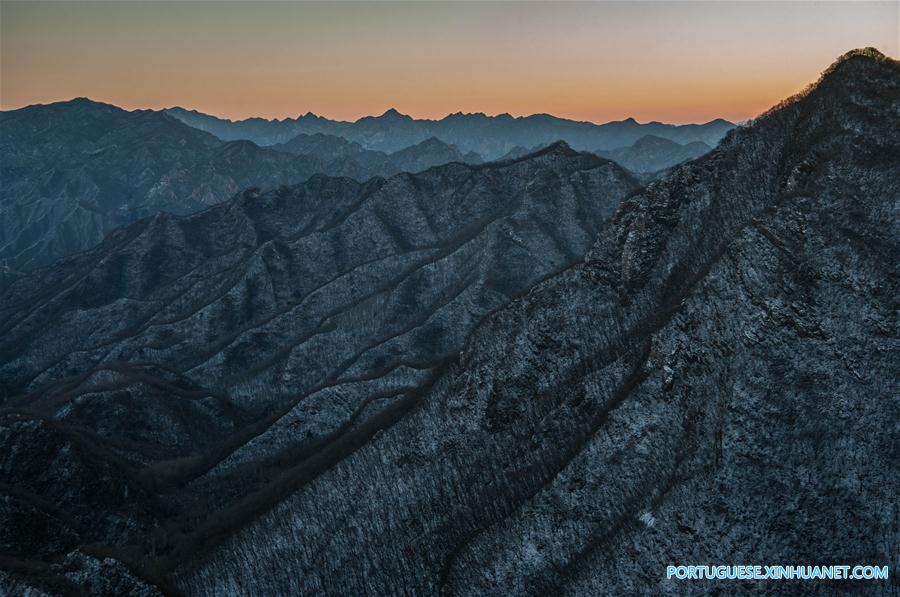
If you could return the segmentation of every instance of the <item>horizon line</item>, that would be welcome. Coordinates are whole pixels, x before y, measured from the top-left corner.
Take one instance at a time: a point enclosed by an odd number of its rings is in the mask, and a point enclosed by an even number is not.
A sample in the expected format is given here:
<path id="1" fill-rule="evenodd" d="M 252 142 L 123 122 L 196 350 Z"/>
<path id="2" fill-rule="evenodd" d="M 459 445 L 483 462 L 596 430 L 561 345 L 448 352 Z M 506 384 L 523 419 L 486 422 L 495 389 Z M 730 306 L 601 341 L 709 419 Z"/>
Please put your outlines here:
<path id="1" fill-rule="evenodd" d="M 186 107 L 180 104 L 157 108 L 148 108 L 119 105 L 113 102 L 93 98 L 86 96 L 76 96 L 66 99 L 30 103 L 8 108 L 0 104 L 0 113 L 12 112 L 37 106 L 47 106 L 84 100 L 97 104 L 108 105 L 127 112 L 139 112 L 143 111 L 164 112 L 170 110 L 181 110 L 214 118 L 221 121 L 236 123 L 257 120 L 268 122 L 278 122 L 295 121 L 308 116 L 325 119 L 331 122 L 353 124 L 365 119 L 383 117 L 393 112 L 402 117 L 417 121 L 439 122 L 453 116 L 483 116 L 487 118 L 508 117 L 512 120 L 523 120 L 534 117 L 543 116 L 576 123 L 585 123 L 597 126 L 631 121 L 640 125 L 658 124 L 676 126 L 701 126 L 720 121 L 732 125 L 738 125 L 742 120 L 733 121 L 723 117 L 716 117 L 703 122 L 693 121 L 679 122 L 675 121 L 653 120 L 641 121 L 631 116 L 618 120 L 599 121 L 561 116 L 548 112 L 538 112 L 517 115 L 506 112 L 491 114 L 483 111 L 467 112 L 462 111 L 450 112 L 440 117 L 417 117 L 392 107 L 379 113 L 375 112 L 360 116 L 354 120 L 347 120 L 309 111 L 292 116 L 266 118 L 262 116 L 248 116 L 236 119 L 218 115 L 212 112 L 206 112 L 195 107 Z"/>

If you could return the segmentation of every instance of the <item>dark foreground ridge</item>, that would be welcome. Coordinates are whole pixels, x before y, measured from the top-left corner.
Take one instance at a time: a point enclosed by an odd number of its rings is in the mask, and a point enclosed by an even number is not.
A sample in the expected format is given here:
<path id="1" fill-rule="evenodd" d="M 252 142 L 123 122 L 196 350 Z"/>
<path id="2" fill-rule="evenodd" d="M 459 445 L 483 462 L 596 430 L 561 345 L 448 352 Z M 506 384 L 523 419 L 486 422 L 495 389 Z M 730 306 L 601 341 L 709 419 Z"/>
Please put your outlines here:
<path id="1" fill-rule="evenodd" d="M 363 184 L 325 177 L 269 193 L 247 193 L 192 217 L 158 216 L 114 232 L 98 248 L 21 279 L 0 296 L 0 369 L 7 396 L 0 431 L 5 518 L 30 529 L 2 537 L 5 558 L 4 586 L 152 594 L 156 587 L 189 595 L 270 594 L 638 594 L 750 589 L 792 593 L 798 585 L 738 586 L 725 581 L 699 588 L 664 580 L 666 565 L 676 563 L 866 563 L 897 566 L 898 388 L 900 341 L 896 318 L 900 254 L 900 65 L 872 49 L 843 56 L 814 87 L 727 136 L 718 148 L 641 190 L 617 165 L 558 144 L 526 158 L 482 166 L 455 164 Z M 897 590 L 893 580 L 853 586 L 876 594 Z M 208 434 L 178 422 L 207 419 Z M 22 546 L 20 536 L 43 538 Z"/>
<path id="2" fill-rule="evenodd" d="M 674 562 L 784 561 L 877 562 L 896 568 L 897 510 L 890 504 L 899 479 L 896 449 L 898 339 L 894 308 L 897 293 L 898 213 L 900 69 L 895 61 L 861 53 L 846 57 L 811 92 L 728 137 L 718 149 L 626 201 L 582 264 L 544 282 L 478 327 L 455 365 L 436 383 L 419 408 L 221 545 L 213 556 L 178 570 L 177 583 L 187 593 L 205 595 L 239 592 L 241 587 L 300 593 L 588 594 L 682 592 L 685 588 L 662 580 L 666 564 Z M 889 592 L 884 584 L 860 588 Z"/>
<path id="3" fill-rule="evenodd" d="M 0 375 L 7 417 L 0 426 L 8 454 L 28 455 L 27 462 L 8 456 L 7 468 L 21 491 L 53 498 L 75 522 L 62 530 L 71 541 L 40 546 L 47 558 L 87 543 L 119 544 L 117 555 L 165 569 L 252 520 L 408 412 L 460 348 L 478 321 L 541 279 L 578 262 L 623 197 L 639 188 L 633 178 L 612 162 L 557 144 L 512 163 L 471 166 L 459 163 L 362 183 L 345 178 L 312 177 L 307 183 L 266 192 L 248 191 L 198 214 L 180 217 L 162 213 L 113 232 L 100 246 L 15 281 L 0 297 Z M 76 446 L 85 446 L 64 477 L 54 472 L 54 461 Z M 96 517 L 119 520 L 114 532 L 97 526 Z M 95 470 L 102 465 L 104 485 L 94 488 Z M 8 552 L 18 554 L 17 537 L 9 537 Z M 37 512 L 20 520 L 39 520 Z"/>

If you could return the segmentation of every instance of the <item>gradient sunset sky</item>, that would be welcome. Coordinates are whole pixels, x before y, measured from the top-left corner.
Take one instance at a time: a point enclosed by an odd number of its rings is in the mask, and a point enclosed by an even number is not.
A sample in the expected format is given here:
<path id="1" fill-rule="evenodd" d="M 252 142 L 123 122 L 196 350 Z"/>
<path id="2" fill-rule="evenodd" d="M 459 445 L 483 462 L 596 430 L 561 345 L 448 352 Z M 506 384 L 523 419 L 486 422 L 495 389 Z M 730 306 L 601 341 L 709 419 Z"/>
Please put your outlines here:
<path id="1" fill-rule="evenodd" d="M 0 104 L 3 110 L 83 96 L 129 108 L 160 108 L 178 105 L 225 117 L 292 117 L 308 112 L 349 120 L 394 108 L 416 117 L 440 118 L 455 111 L 521 115 L 544 112 L 570 118 L 600 122 L 635 117 L 640 121 L 703 122 L 719 117 L 738 121 L 755 115 L 814 80 L 839 55 L 853 47 L 874 46 L 895 58 L 900 52 L 900 2 L 398 2 L 14 2 L 0 1 Z"/>

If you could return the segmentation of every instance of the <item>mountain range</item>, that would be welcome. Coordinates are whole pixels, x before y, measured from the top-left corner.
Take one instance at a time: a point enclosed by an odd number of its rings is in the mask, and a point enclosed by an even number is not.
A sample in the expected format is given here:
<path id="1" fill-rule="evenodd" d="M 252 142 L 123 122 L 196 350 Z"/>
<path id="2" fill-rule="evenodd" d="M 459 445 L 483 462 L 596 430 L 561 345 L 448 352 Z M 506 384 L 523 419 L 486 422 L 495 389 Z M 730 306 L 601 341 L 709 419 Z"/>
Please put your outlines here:
<path id="1" fill-rule="evenodd" d="M 260 148 L 258 136 L 235 137 L 215 127 L 209 128 L 223 138 L 200 130 L 206 121 L 184 117 L 177 111 L 157 112 L 149 110 L 130 111 L 80 98 L 68 101 L 0 113 L 0 149 L 5 157 L 0 165 L 0 265 L 6 273 L 32 269 L 94 246 L 112 229 L 160 211 L 183 215 L 204 209 L 250 186 L 265 189 L 301 182 L 316 174 L 348 177 L 361 182 L 376 176 L 386 177 L 402 172 L 416 172 L 451 162 L 481 163 L 483 157 L 474 151 L 464 151 L 433 136 L 420 139 L 421 122 L 401 117 L 398 122 L 415 123 L 414 130 L 391 125 L 395 117 L 366 119 L 363 137 L 369 141 L 378 137 L 382 146 L 398 148 L 392 153 L 370 148 L 348 138 L 322 132 L 298 133 L 283 143 Z M 701 154 L 706 145 L 697 140 L 684 148 L 676 142 L 642 137 L 634 147 L 601 152 L 637 173 L 658 170 Z M 494 126 L 495 139 L 482 138 L 481 143 L 504 143 L 503 131 Z M 322 125 L 343 135 L 359 136 L 359 130 Z M 503 158 L 526 155 L 529 151 L 516 148 Z M 542 134 L 555 142 L 552 127 Z M 236 131 L 250 131 L 247 120 Z"/>
<path id="2" fill-rule="evenodd" d="M 688 563 L 864 563 L 897 566 L 900 405 L 897 383 L 900 352 L 896 297 L 900 294 L 900 63 L 870 48 L 842 55 L 814 85 L 724 136 L 711 151 L 669 169 L 647 186 L 617 163 L 557 142 L 531 153 L 485 164 L 454 163 L 364 181 L 315 175 L 300 183 L 224 196 L 193 215 L 155 214 L 115 229 L 93 248 L 7 280 L 0 297 L 0 589 L 12 593 L 160 595 L 567 594 L 795 593 L 800 585 L 722 579 L 691 587 L 665 578 L 666 565 Z M 280 150 L 238 142 L 296 160 L 311 146 L 337 160 L 377 149 L 356 137 L 295 130 Z M 424 149 L 442 153 L 451 141 L 463 156 L 473 147 L 431 134 Z M 859 591 L 888 593 L 897 587 L 890 581 L 853 581 Z M 819 581 L 812 588 L 824 594 L 846 589 L 846 581 Z M 651 137 L 634 163 L 656 160 Z"/>
<path id="3" fill-rule="evenodd" d="M 350 172 L 355 167 L 360 173 L 354 177 L 361 181 L 367 178 L 366 173 L 376 173 L 381 176 L 389 176 L 402 172 L 418 172 L 434 166 L 455 162 L 477 164 L 483 161 L 477 153 L 471 152 L 464 154 L 455 146 L 447 144 L 433 137 L 390 154 L 382 151 L 369 150 L 356 143 L 337 136 L 320 133 L 310 134 L 301 133 L 286 143 L 271 146 L 272 149 L 323 160 L 326 165 L 323 172 L 343 170 Z"/>
<path id="4" fill-rule="evenodd" d="M 656 122 L 639 123 L 633 119 L 602 124 L 564 119 L 546 114 L 516 117 L 505 114 L 490 116 L 480 113 L 453 113 L 439 120 L 415 119 L 392 108 L 379 116 L 368 116 L 354 122 L 336 121 L 310 113 L 294 118 L 275 120 L 253 118 L 237 121 L 222 119 L 193 110 L 176 107 L 165 112 L 194 127 L 208 132 L 224 140 L 249 139 L 262 146 L 285 143 L 299 134 L 326 134 L 342 137 L 369 149 L 393 152 L 433 137 L 459 148 L 463 153 L 474 152 L 486 160 L 498 159 L 514 148 L 543 146 L 561 140 L 578 150 L 587 151 L 616 149 L 629 146 L 642 137 L 652 135 L 682 144 L 699 141 L 713 147 L 735 125 L 720 118 L 704 124 L 675 125 Z"/>
<path id="5" fill-rule="evenodd" d="M 112 229 L 160 211 L 183 214 L 199 211 L 248 187 L 270 188 L 303 181 L 316 174 L 351 177 L 360 180 L 418 170 L 453 161 L 481 161 L 479 156 L 465 154 L 432 138 L 392 155 L 361 149 L 341 155 L 330 155 L 323 141 L 316 147 L 298 137 L 278 148 L 262 148 L 248 140 L 223 141 L 158 111 L 129 111 L 81 98 L 71 101 L 0 112 L 0 180 L 0 265 L 17 270 L 31 269 L 94 246 Z M 348 143 L 334 137 L 331 142 Z"/>
<path id="6" fill-rule="evenodd" d="M 317 176 L 302 184 L 264 193 L 249 191 L 192 216 L 159 214 L 113 232 L 98 247 L 14 281 L 0 298 L 0 376 L 7 413 L 0 434 L 10 456 L 4 471 L 32 471 L 28 478 L 18 475 L 10 514 L 40 524 L 57 513 L 30 502 L 32 492 L 64 506 L 72 523 L 56 529 L 40 555 L 53 557 L 52 546 L 133 541 L 167 519 L 166 537 L 176 536 L 200 503 L 232 513 L 245 498 L 272 505 L 270 478 L 303 454 L 313 455 L 410 406 L 460 349 L 468 333 L 484 315 L 504 305 L 535 282 L 578 261 L 622 198 L 640 185 L 616 163 L 557 144 L 521 160 L 476 166 L 459 163 L 367 182 Z M 76 450 L 65 477 L 54 478 L 50 461 Z M 97 523 L 97 512 L 115 512 L 115 528 Z M 29 549 L 10 537 L 6 554 Z M 129 496 L 107 497 L 109 486 L 121 487 Z M 164 497 L 176 503 L 174 514 L 156 503 Z M 218 526 L 206 513 L 194 523 Z"/>
<path id="7" fill-rule="evenodd" d="M 598 149 L 593 152 L 597 155 L 615 161 L 630 171 L 644 181 L 649 182 L 663 175 L 666 170 L 676 165 L 699 157 L 713 148 L 699 140 L 683 145 L 663 138 L 649 135 L 640 138 L 630 146 L 609 150 Z M 520 146 L 515 146 L 506 153 L 500 160 L 516 159 L 539 150 L 541 146 L 527 148 Z"/>

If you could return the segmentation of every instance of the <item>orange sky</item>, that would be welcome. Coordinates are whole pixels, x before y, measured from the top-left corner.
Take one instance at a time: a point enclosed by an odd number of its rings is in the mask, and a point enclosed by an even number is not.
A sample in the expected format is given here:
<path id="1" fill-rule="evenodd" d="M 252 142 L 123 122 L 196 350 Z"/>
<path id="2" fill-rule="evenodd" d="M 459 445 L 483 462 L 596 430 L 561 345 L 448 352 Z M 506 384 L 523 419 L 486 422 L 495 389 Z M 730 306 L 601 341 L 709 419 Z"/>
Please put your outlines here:
<path id="1" fill-rule="evenodd" d="M 900 2 L 527 2 L 316 3 L 264 2 L 14 2 L 0 1 L 0 107 L 7 109 L 83 96 L 129 108 L 159 108 L 179 105 L 230 118 L 296 116 L 308 111 L 338 119 L 354 119 L 394 107 L 415 117 L 439 118 L 453 111 L 521 114 L 542 113 L 600 122 L 634 117 L 641 121 L 704 122 L 720 116 L 734 121 L 751 117 L 815 80 L 834 58 L 852 47 L 873 46 L 894 57 L 900 52 Z"/>

